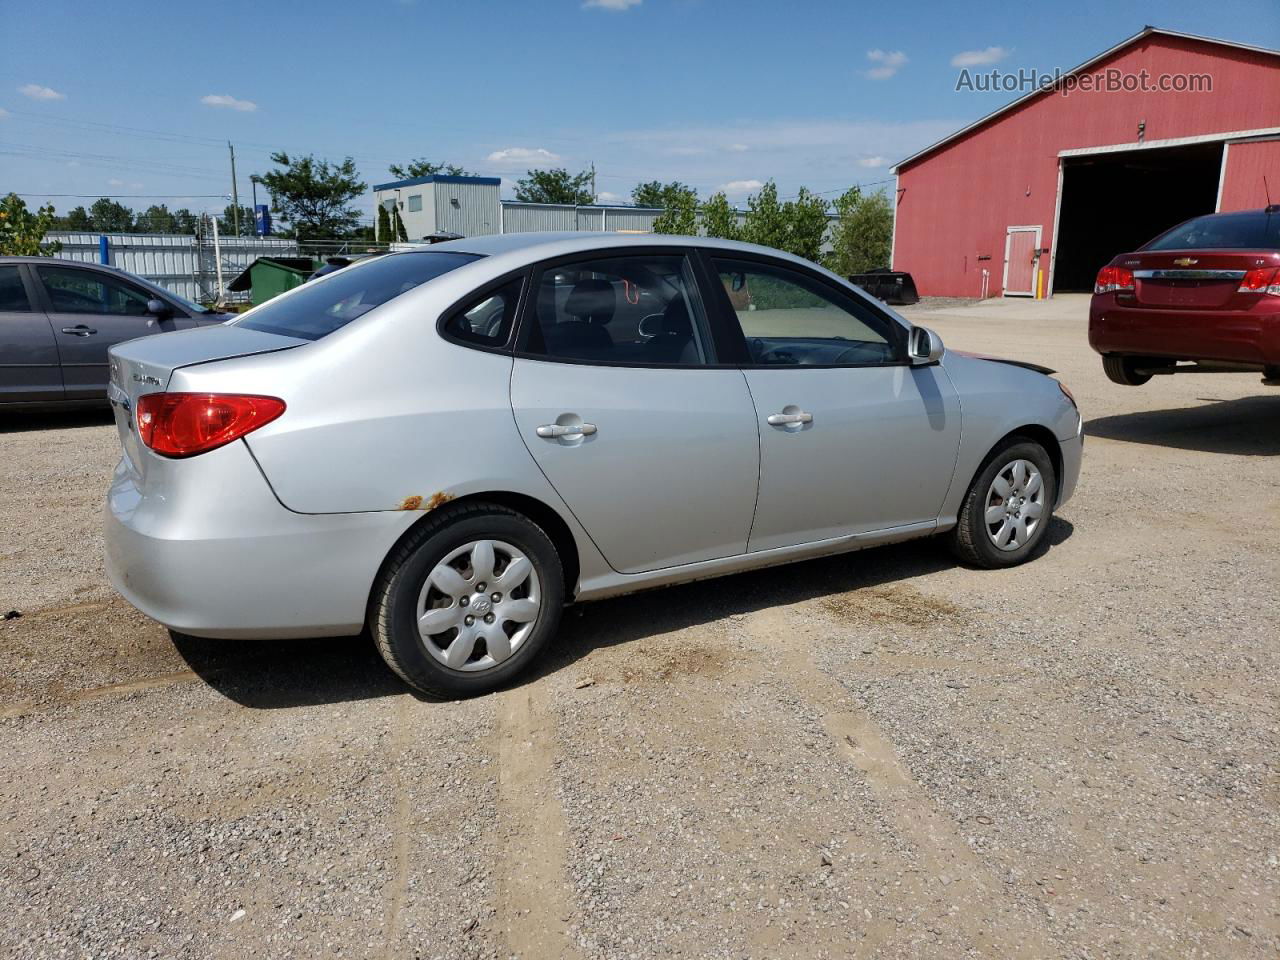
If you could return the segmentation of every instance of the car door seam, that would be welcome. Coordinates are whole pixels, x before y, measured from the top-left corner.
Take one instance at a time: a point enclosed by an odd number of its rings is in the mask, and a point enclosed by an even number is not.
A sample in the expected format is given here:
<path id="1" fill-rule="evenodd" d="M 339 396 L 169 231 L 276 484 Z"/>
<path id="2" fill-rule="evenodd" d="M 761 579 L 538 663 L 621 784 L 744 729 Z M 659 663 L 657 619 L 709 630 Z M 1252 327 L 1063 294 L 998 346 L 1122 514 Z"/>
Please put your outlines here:
<path id="1" fill-rule="evenodd" d="M 744 548 L 745 555 L 751 553 L 751 540 L 758 512 L 759 501 L 762 481 L 763 457 L 763 440 L 760 425 L 761 414 L 754 397 L 745 369 L 739 367 L 739 372 L 742 377 L 751 403 L 757 440 L 757 480 L 752 515 Z"/>

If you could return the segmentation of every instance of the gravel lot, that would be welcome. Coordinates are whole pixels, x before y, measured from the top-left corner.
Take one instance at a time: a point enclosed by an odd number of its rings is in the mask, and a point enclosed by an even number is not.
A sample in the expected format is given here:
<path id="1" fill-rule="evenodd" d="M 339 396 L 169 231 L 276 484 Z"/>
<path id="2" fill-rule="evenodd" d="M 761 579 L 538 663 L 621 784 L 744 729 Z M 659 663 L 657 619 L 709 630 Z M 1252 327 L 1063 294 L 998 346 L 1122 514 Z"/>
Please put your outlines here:
<path id="1" fill-rule="evenodd" d="M 411 697 L 361 640 L 255 643 L 175 640 L 114 596 L 102 574 L 98 511 L 117 447 L 105 413 L 0 419 L 0 607 L 23 615 L 0 624 L 0 734 L 0 954 L 24 957 L 766 958 L 783 957 L 1275 957 L 1280 949 L 1280 744 L 1276 584 L 1280 584 L 1280 393 L 1245 375 L 1163 378 L 1137 390 L 1110 385 L 1085 340 L 1085 299 L 1066 296 L 1047 303 L 931 304 L 912 310 L 954 346 L 1037 361 L 1062 370 L 1088 420 L 1084 478 L 1036 562 L 1004 573 L 963 570 L 927 541 L 588 605 L 567 615 L 562 637 L 534 679 L 498 695 L 456 704 Z"/>

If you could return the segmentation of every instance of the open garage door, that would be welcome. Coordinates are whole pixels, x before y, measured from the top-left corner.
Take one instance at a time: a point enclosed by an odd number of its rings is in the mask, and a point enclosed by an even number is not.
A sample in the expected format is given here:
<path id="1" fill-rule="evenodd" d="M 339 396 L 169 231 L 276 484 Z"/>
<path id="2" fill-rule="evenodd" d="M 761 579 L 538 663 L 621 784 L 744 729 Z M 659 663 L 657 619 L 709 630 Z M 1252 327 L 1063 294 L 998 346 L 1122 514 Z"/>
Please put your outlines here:
<path id="1" fill-rule="evenodd" d="M 1063 179 L 1053 280 L 1053 292 L 1091 291 L 1098 270 L 1117 254 L 1134 250 L 1165 230 L 1189 218 L 1215 211 L 1222 161 L 1222 142 L 1065 157 L 1063 161 Z"/>

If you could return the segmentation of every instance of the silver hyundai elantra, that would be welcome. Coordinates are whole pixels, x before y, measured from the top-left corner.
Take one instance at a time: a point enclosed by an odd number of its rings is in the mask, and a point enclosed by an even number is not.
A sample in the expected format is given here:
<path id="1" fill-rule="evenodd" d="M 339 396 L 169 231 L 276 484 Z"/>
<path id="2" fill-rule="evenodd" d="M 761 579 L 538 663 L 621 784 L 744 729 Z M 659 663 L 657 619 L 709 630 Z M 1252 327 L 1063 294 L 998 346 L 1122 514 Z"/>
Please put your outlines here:
<path id="1" fill-rule="evenodd" d="M 491 690 L 525 670 L 555 633 L 564 604 L 940 533 L 964 562 L 991 569 L 1021 563 L 1042 543 L 1053 511 L 1074 492 L 1082 458 L 1082 421 L 1069 391 L 1040 367 L 945 351 L 936 334 L 908 323 L 834 274 L 775 250 L 712 239 L 575 233 L 491 235 L 375 258 L 312 281 L 222 325 L 148 337 L 112 348 L 110 394 L 123 447 L 106 509 L 107 566 L 113 584 L 133 605 L 173 630 L 201 636 L 270 638 L 371 633 L 390 667 L 420 691 L 453 697 Z"/>

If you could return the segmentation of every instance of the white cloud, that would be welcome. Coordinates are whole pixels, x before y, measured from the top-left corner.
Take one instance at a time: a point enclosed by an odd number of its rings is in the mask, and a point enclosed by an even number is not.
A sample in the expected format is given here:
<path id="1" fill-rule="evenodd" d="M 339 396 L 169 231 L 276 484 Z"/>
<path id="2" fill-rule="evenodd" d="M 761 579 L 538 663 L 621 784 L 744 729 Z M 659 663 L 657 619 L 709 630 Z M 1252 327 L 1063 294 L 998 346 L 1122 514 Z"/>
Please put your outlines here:
<path id="1" fill-rule="evenodd" d="M 0 107 L 0 120 L 7 119 L 10 115 L 6 109 Z"/>
<path id="2" fill-rule="evenodd" d="M 992 65 L 1004 59 L 1011 53 L 1010 49 L 999 46 L 990 46 L 981 50 L 975 50 L 963 51 L 953 56 L 950 62 L 953 67 L 967 67 Z"/>
<path id="3" fill-rule="evenodd" d="M 125 183 L 123 180 L 116 178 L 112 178 L 107 181 L 109 186 L 117 187 L 121 187 L 125 185 Z"/>
<path id="4" fill-rule="evenodd" d="M 210 94 L 201 98 L 200 102 L 205 105 L 218 108 L 225 108 L 243 112 L 253 112 L 257 110 L 257 103 L 247 100 L 241 100 L 227 94 L 217 95 Z"/>
<path id="5" fill-rule="evenodd" d="M 600 191 L 597 195 L 597 201 L 603 203 L 616 203 L 625 202 L 627 198 L 625 198 L 621 195 L 608 191 Z"/>
<path id="6" fill-rule="evenodd" d="M 738 152 L 736 153 L 746 152 L 750 149 L 748 145 L 741 143 L 730 143 L 725 149 L 731 152 Z"/>
<path id="7" fill-rule="evenodd" d="M 33 100 L 48 101 L 62 100 L 66 99 L 66 95 L 48 87 L 32 83 L 18 88 L 18 92 Z"/>
<path id="8" fill-rule="evenodd" d="M 586 0 L 583 4 L 583 8 L 594 8 L 615 11 L 624 11 L 630 8 L 641 4 L 644 0 Z"/>
<path id="9" fill-rule="evenodd" d="M 870 155 L 858 158 L 858 163 L 861 167 L 868 168 L 879 168 L 888 166 L 890 162 L 887 158 L 879 155 Z"/>
<path id="10" fill-rule="evenodd" d="M 706 147 L 698 146 L 677 145 L 665 149 L 664 151 L 668 156 L 685 157 L 702 156 L 709 152 Z"/>
<path id="11" fill-rule="evenodd" d="M 867 76 L 873 79 L 886 79 L 895 75 L 902 66 L 908 62 L 907 56 L 901 51 L 888 52 L 880 49 L 874 49 L 867 52 L 866 56 L 869 61 L 878 65 L 867 71 Z"/>
<path id="12" fill-rule="evenodd" d="M 486 157 L 487 162 L 496 166 L 502 166 L 506 167 L 551 164 L 557 164 L 561 162 L 561 156 L 542 148 L 509 147 L 491 153 Z"/>
<path id="13" fill-rule="evenodd" d="M 751 193 L 760 189 L 764 186 L 763 182 L 757 179 L 734 180 L 723 184 L 718 188 L 731 196 L 739 196 Z"/>

